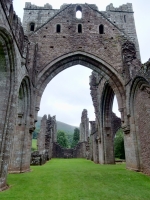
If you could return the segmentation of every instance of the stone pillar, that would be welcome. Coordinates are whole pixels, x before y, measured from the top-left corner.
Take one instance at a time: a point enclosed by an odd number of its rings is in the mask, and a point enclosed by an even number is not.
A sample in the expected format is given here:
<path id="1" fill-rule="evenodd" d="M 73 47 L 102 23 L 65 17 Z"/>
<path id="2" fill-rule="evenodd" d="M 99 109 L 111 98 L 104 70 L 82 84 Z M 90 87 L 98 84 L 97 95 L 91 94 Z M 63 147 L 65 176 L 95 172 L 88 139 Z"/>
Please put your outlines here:
<path id="1" fill-rule="evenodd" d="M 57 127 L 56 118 L 55 116 L 51 117 L 52 116 L 48 115 L 47 124 L 45 139 L 45 151 L 46 149 L 47 158 L 48 160 L 52 158 L 52 152 L 53 146 L 53 142 L 57 142 Z"/>
<path id="2" fill-rule="evenodd" d="M 95 121 L 90 121 L 91 129 L 91 138 L 92 152 L 92 158 L 95 163 L 98 163 L 99 161 L 98 156 L 99 158 L 98 145 L 98 138 L 97 140 L 98 136 L 98 132 L 97 125 Z"/>
<path id="3" fill-rule="evenodd" d="M 52 142 L 57 142 L 57 127 L 56 116 L 53 116 L 52 119 Z"/>
<path id="4" fill-rule="evenodd" d="M 45 152 L 45 137 L 46 129 L 47 121 L 47 117 L 45 114 L 42 118 L 41 122 L 40 131 L 38 135 L 37 141 L 37 145 L 39 153 L 40 154 L 46 153 Z"/>
<path id="5" fill-rule="evenodd" d="M 89 120 L 87 116 L 87 111 L 85 108 L 82 113 L 81 119 L 80 130 L 80 140 L 83 142 L 87 142 L 89 135 Z"/>

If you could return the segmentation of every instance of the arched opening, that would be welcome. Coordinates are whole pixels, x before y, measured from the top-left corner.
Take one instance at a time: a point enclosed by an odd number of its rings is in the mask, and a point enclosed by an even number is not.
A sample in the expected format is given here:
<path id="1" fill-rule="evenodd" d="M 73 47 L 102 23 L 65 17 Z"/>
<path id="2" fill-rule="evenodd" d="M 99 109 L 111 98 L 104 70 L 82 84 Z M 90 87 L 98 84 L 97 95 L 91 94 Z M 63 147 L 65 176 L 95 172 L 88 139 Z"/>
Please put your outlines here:
<path id="1" fill-rule="evenodd" d="M 107 145 L 104 145 L 104 155 L 103 153 L 104 159 L 104 163 L 111 164 L 109 163 L 121 162 L 125 160 L 124 141 L 124 136 L 123 132 L 121 128 L 121 121 L 120 114 L 118 111 L 118 105 L 116 97 L 114 92 L 112 88 L 107 81 L 104 86 L 102 99 L 101 104 L 101 108 L 102 110 L 100 123 L 101 131 L 103 134 L 104 135 L 102 143 Z"/>
<path id="2" fill-rule="evenodd" d="M 31 22 L 33 23 L 30 23 L 30 31 L 34 31 L 35 29 L 35 23 Z"/>
<path id="3" fill-rule="evenodd" d="M 150 150 L 150 143 L 149 134 L 148 130 L 150 129 L 149 119 L 150 121 L 149 106 L 150 102 L 149 93 L 149 89 L 150 87 L 148 82 L 142 77 L 136 77 L 131 87 L 129 100 L 130 110 L 129 109 L 130 116 L 129 120 L 132 121 L 132 127 L 130 127 L 131 131 L 131 135 L 134 139 L 134 141 L 130 141 L 134 144 L 130 147 L 129 145 L 128 147 L 130 151 L 133 151 L 133 148 L 135 148 L 136 156 L 133 164 L 133 169 L 142 171 L 147 174 L 150 174 L 149 166 L 150 158 L 149 154 Z M 128 155 L 127 166 L 129 169 L 130 167 L 131 159 Z M 128 134 L 126 134 L 126 144 L 128 142 L 129 138 Z M 127 151 L 126 154 L 127 155 L 131 152 Z"/>
<path id="4" fill-rule="evenodd" d="M 31 103 L 30 96 L 30 83 L 28 77 L 26 77 L 22 80 L 18 93 L 18 101 L 17 112 L 18 116 L 17 120 L 16 129 L 13 141 L 13 145 L 11 153 L 11 157 L 10 161 L 9 170 L 10 173 L 16 173 L 25 172 L 30 170 L 30 162 L 31 144 L 31 140 L 32 136 L 30 132 L 29 131 L 30 122 L 30 118 L 29 116 Z M 16 142 L 17 140 L 17 144 Z M 15 159 L 15 163 L 14 161 Z"/>
<path id="5" fill-rule="evenodd" d="M 2 189 L 6 187 L 6 179 L 8 168 L 9 158 L 11 146 L 11 143 L 14 131 L 15 121 L 14 115 L 15 111 L 15 107 L 14 106 L 13 101 L 15 97 L 15 91 L 14 86 L 15 88 L 16 79 L 15 81 L 16 70 L 14 62 L 16 61 L 14 48 L 12 44 L 12 39 L 11 37 L 5 29 L 1 28 L 0 31 L 0 114 L 1 112 L 0 119 L 0 152 L 1 156 L 0 163 L 1 168 L 0 172 L 0 189 Z"/>
<path id="6" fill-rule="evenodd" d="M 104 25 L 101 24 L 99 27 L 99 34 L 104 34 Z"/>
<path id="7" fill-rule="evenodd" d="M 58 64 L 53 64 L 54 65 L 49 64 L 41 71 L 38 77 L 37 89 L 40 91 L 39 95 L 41 97 L 46 86 L 57 74 L 66 69 L 75 65 L 79 64 L 89 68 L 95 71 L 99 74 L 103 73 L 102 72 L 101 70 L 104 70 L 103 74 L 104 73 L 106 74 L 105 78 L 107 79 L 107 78 L 111 77 L 112 83 L 110 84 L 114 84 L 113 87 L 115 93 L 118 101 L 119 107 L 119 108 L 123 108 L 124 94 L 120 95 L 121 89 L 123 84 L 121 80 L 121 76 L 120 78 L 113 69 L 107 65 L 107 67 L 103 67 L 102 69 L 99 67 L 105 65 L 100 63 L 101 61 L 96 59 L 95 57 L 95 61 L 92 56 L 91 58 L 89 53 L 89 55 L 83 53 L 85 52 L 78 52 L 74 52 L 74 54 L 65 55 L 55 61 Z M 40 102 L 40 98 L 38 98 L 37 107 L 39 107 Z M 60 67 L 58 69 L 57 65 Z"/>
<path id="8" fill-rule="evenodd" d="M 117 116 L 116 115 L 113 111 L 112 109 L 113 107 L 114 98 L 115 94 L 113 90 L 108 82 L 104 82 L 101 104 L 100 103 L 101 111 L 101 116 L 100 123 L 101 131 L 103 134 L 104 135 L 102 143 L 99 145 L 105 144 L 107 144 L 103 146 L 105 147 L 103 151 L 104 151 L 104 155 L 103 153 L 104 159 L 104 163 L 111 164 L 111 163 L 115 163 L 114 146 L 114 138 L 118 127 L 116 127 Z M 120 127 L 121 125 L 121 119 L 120 121 Z"/>
<path id="9" fill-rule="evenodd" d="M 82 7 L 81 6 L 77 6 L 76 9 L 76 17 L 77 19 L 81 19 L 82 17 Z"/>
<path id="10" fill-rule="evenodd" d="M 41 99 L 42 109 L 40 105 L 40 109 L 39 113 L 41 117 L 45 114 L 50 114 L 55 115 L 56 113 L 57 119 L 58 121 L 62 121 L 64 119 L 64 115 L 68 116 L 67 117 L 66 124 L 69 119 L 68 123 L 71 124 L 75 126 L 79 126 L 81 113 L 84 108 L 85 100 L 87 97 L 87 101 L 88 107 L 92 106 L 92 102 L 90 94 L 89 85 L 89 77 L 91 73 L 91 69 L 88 69 L 88 68 L 81 65 L 75 65 L 61 72 L 49 82 L 45 89 Z M 94 110 L 90 108 L 90 114 L 88 114 L 92 117 L 92 121 L 94 117 L 93 111 L 94 113 Z M 78 115 L 79 116 L 79 120 L 78 122 L 74 122 L 75 120 L 73 116 Z M 72 118 L 69 114 L 72 113 Z M 46 98 L 47 102 L 45 103 L 44 104 Z M 50 95 L 49 91 L 52 91 Z M 74 105 L 71 105 L 73 101 Z M 51 113 L 49 113 L 49 110 L 51 110 Z M 85 92 L 82 94 L 83 90 Z M 80 70 L 80 74 L 78 73 Z M 49 109 L 45 108 L 49 107 Z M 83 109 L 79 109 L 82 108 L 83 106 Z M 59 114 L 64 113 L 61 115 Z M 48 103 L 51 102 L 51 104 Z M 77 106 L 80 105 L 79 107 Z"/>
<path id="11" fill-rule="evenodd" d="M 73 135 L 74 133 L 74 129 L 76 128 L 80 129 L 79 128 L 81 121 L 81 114 L 83 109 L 87 109 L 88 111 L 88 115 L 92 121 L 95 118 L 94 111 L 90 94 L 89 85 L 89 77 L 91 73 L 91 70 L 83 66 L 79 65 L 75 65 L 63 71 L 50 81 L 45 90 L 42 96 L 40 108 L 38 115 L 41 117 L 46 114 L 46 115 L 50 114 L 51 116 L 55 116 L 56 114 L 56 119 L 58 122 L 57 126 L 58 132 L 57 136 L 58 138 L 57 142 L 59 143 L 59 139 L 62 134 L 63 134 L 62 131 L 65 131 L 63 128 L 61 124 L 64 123 L 69 125 L 65 125 L 67 126 L 71 126 L 70 131 L 66 132 L 65 132 L 67 141 L 67 148 L 71 149 L 74 145 Z M 40 150 L 42 145 L 41 146 L 42 141 L 38 142 L 38 150 Z M 41 133 L 42 135 L 42 131 L 40 131 L 39 137 L 41 138 L 40 135 Z M 67 152 L 66 151 L 65 156 L 67 156 Z M 84 137 L 84 143 L 87 138 L 85 139 Z M 44 124 L 44 121 L 42 121 L 42 124 Z M 65 145 L 65 141 L 64 140 L 64 144 L 61 145 Z M 80 74 L 77 72 L 80 71 Z M 38 129 L 38 124 L 37 123 L 37 127 Z M 39 130 L 37 129 L 36 129 L 37 132 Z M 62 147 L 66 148 L 66 146 Z M 51 91 L 51 93 L 48 92 Z M 44 127 L 44 125 L 41 126 Z M 60 141 L 61 143 L 61 138 Z"/>
<path id="12" fill-rule="evenodd" d="M 113 133 L 114 149 L 115 162 L 121 162 L 125 160 L 125 156 L 124 139 L 124 135 L 123 131 L 121 127 L 121 117 L 120 113 L 118 109 L 118 105 L 117 100 L 115 95 L 114 97 L 113 105 L 112 112 L 113 110 L 112 117 L 112 123 Z"/>
<path id="13" fill-rule="evenodd" d="M 82 24 L 78 24 L 78 33 L 82 33 Z"/>
<path id="14" fill-rule="evenodd" d="M 62 25 L 58 24 L 56 26 L 56 32 L 59 33 L 61 32 L 61 26 Z"/>
<path id="15" fill-rule="evenodd" d="M 119 107 L 121 106 L 122 108 L 122 103 L 124 100 L 124 95 L 120 95 L 120 90 L 122 86 L 120 85 L 121 83 L 118 76 L 116 76 L 112 71 L 110 74 L 110 70 L 107 69 L 107 67 L 99 67 L 101 66 L 100 62 L 95 61 L 93 60 L 94 59 L 86 55 L 85 57 L 83 53 L 78 53 L 71 56 L 66 55 L 66 59 L 65 57 L 61 58 L 60 59 L 56 65 L 54 64 L 52 68 L 50 67 L 45 68 L 44 71 L 39 74 L 39 78 L 37 86 L 39 92 L 41 93 L 38 92 L 38 101 L 36 105 L 36 107 L 40 107 L 40 99 L 39 97 L 42 97 L 43 92 L 48 83 L 59 73 L 64 70 L 68 68 L 76 65 L 79 64 L 89 68 L 95 71 L 97 71 L 98 74 L 104 73 L 106 74 L 104 79 L 106 82 L 109 78 L 107 80 L 107 76 L 111 78 L 111 82 L 109 79 L 110 88 L 112 86 L 113 89 L 117 97 L 118 100 L 119 98 Z M 99 135 L 96 137 L 97 143 L 97 144 L 102 141 L 104 136 L 103 135 Z M 104 159 L 101 159 L 101 161 L 98 157 L 98 162 L 101 163 L 106 163 Z M 66 111 L 65 103 L 63 106 L 60 102 L 59 108 L 64 108 Z M 99 146 L 98 144 L 97 147 L 97 151 L 100 151 Z M 100 133 L 100 131 L 98 129 L 98 134 L 101 134 Z M 102 73 L 101 69 L 105 70 Z M 65 96 L 68 98 L 68 95 Z M 110 114 L 108 111 L 108 115 Z M 114 162 L 114 158 L 113 156 L 113 160 Z M 106 121 L 106 117 L 105 120 L 103 121 Z M 93 65 L 93 61 L 94 61 L 94 63 Z M 119 87 L 118 87 L 119 85 L 121 86 Z M 99 126 L 100 125 L 96 126 L 99 127 Z M 61 95 L 64 96 L 66 95 Z"/>

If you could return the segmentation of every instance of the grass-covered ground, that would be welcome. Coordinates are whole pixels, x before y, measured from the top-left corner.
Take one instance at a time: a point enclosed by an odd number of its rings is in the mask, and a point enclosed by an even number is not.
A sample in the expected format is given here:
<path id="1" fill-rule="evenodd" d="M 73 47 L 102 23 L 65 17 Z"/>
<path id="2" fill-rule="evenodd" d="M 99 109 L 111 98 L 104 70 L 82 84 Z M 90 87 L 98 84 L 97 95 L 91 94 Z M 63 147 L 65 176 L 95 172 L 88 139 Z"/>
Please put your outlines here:
<path id="1" fill-rule="evenodd" d="M 0 193 L 0 200 L 66 200 L 150 200 L 150 177 L 133 171 L 126 170 L 124 164 L 110 165 L 99 165 L 87 160 L 83 159 L 53 159 L 42 166 L 35 166 L 31 167 L 32 172 L 21 174 L 10 174 L 8 177 L 8 183 L 11 187 L 10 189 Z"/>
<path id="2" fill-rule="evenodd" d="M 33 151 L 37 150 L 37 139 L 32 139 L 32 149 Z"/>

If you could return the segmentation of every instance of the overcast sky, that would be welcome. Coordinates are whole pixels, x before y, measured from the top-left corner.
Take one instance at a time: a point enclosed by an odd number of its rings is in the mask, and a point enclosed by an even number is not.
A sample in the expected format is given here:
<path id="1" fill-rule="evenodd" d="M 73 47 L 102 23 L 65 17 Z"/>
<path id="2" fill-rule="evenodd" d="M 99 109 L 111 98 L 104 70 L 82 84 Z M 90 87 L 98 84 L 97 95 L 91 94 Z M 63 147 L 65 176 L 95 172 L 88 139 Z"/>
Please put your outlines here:
<path id="1" fill-rule="evenodd" d="M 91 70 L 82 66 L 78 65 L 70 68 L 62 72 L 55 77 L 47 86 L 43 94 L 41 103 L 40 107 L 39 116 L 46 114 L 56 115 L 57 120 L 73 125 L 78 126 L 81 120 L 81 113 L 83 109 L 88 109 L 88 115 L 90 120 L 95 120 L 94 110 L 91 99 L 89 87 L 89 77 L 91 73 Z M 116 7 L 120 6 L 120 5 L 128 3 L 132 3 L 133 5 L 134 14 L 136 27 L 140 48 L 141 54 L 141 58 L 143 63 L 147 61 L 150 57 L 150 22 L 149 24 L 150 18 L 150 0 L 107 0 L 103 1 L 101 0 L 97 1 L 89 0 L 59 0 L 55 1 L 45 0 L 28 0 L 33 4 L 37 5 L 42 6 L 47 3 L 50 3 L 54 9 L 56 8 L 58 9 L 64 3 L 87 3 L 96 4 L 100 11 L 106 11 L 106 6 L 112 3 Z M 26 0 L 14 0 L 14 8 L 18 16 L 22 19 L 23 15 L 23 10 Z M 113 110 L 119 117 L 119 114 L 116 101 L 115 101 Z"/>

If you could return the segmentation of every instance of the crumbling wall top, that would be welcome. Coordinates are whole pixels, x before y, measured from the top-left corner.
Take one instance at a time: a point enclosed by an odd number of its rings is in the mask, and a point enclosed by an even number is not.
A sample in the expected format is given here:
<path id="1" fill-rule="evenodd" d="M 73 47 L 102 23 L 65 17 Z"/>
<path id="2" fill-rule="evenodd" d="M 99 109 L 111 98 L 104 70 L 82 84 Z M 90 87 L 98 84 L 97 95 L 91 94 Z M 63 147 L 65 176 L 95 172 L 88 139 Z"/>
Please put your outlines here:
<path id="1" fill-rule="evenodd" d="M 45 4 L 44 7 L 39 6 L 32 4 L 30 3 L 32 2 L 26 2 L 25 4 L 25 8 L 23 9 L 42 9 L 43 11 L 43 9 L 47 10 L 48 9 L 52 9 L 52 6 L 48 3 Z"/>
<path id="2" fill-rule="evenodd" d="M 133 12 L 133 10 L 132 3 L 130 3 L 124 4 L 120 6 L 117 8 L 114 7 L 112 3 L 110 4 L 106 7 L 106 11 L 120 12 Z"/>
<path id="3" fill-rule="evenodd" d="M 87 119 L 88 115 L 87 117 L 88 113 L 87 115 L 87 110 L 85 108 L 82 112 L 81 121 L 82 122 L 86 121 L 84 120 Z"/>

